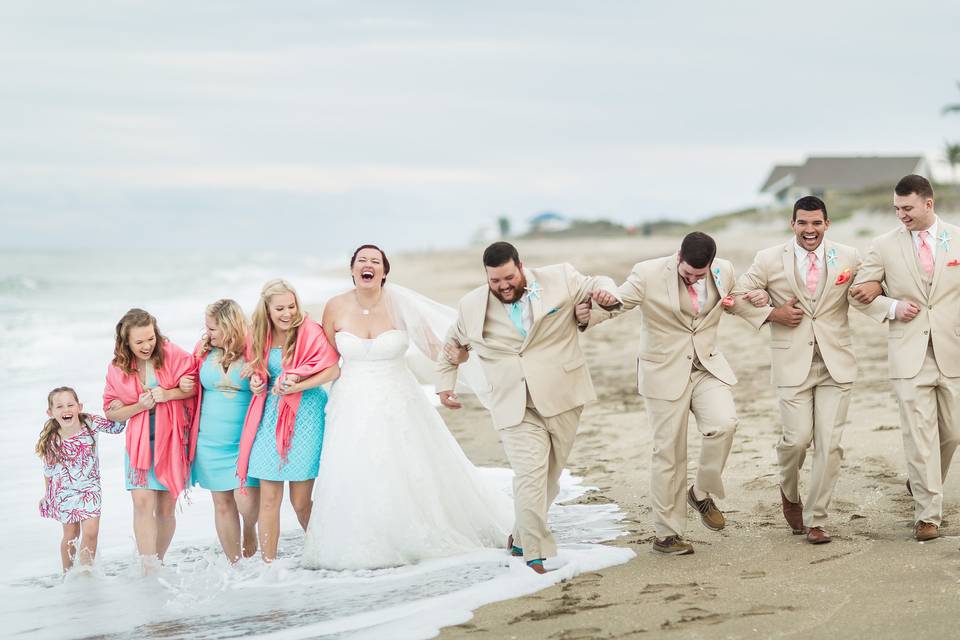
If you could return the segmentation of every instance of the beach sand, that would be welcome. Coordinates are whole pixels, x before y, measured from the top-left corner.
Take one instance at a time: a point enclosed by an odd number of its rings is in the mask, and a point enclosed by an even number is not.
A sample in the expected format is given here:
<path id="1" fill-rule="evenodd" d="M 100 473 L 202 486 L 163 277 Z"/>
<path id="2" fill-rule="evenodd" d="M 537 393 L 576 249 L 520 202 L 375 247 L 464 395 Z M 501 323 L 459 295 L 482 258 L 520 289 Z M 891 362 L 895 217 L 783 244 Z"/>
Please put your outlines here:
<path id="1" fill-rule="evenodd" d="M 734 391 L 740 421 L 725 475 L 727 497 L 719 503 L 727 516 L 727 528 L 717 534 L 707 529 L 688 511 L 687 534 L 697 553 L 682 557 L 658 557 L 650 549 L 653 533 L 648 495 L 651 433 L 635 383 L 640 312 L 634 311 L 585 333 L 582 340 L 599 399 L 585 411 L 568 468 L 599 489 L 581 499 L 587 502 L 616 502 L 627 512 L 627 535 L 614 543 L 635 549 L 637 558 L 624 565 L 584 575 L 529 596 L 482 607 L 470 622 L 443 630 L 441 638 L 509 638 L 567 640 L 583 638 L 755 638 L 842 635 L 853 637 L 898 638 L 918 633 L 954 635 L 960 594 L 960 556 L 955 523 L 960 523 L 960 483 L 956 472 L 946 481 L 943 538 L 921 545 L 912 539 L 913 507 L 903 485 L 906 479 L 896 401 L 886 374 L 886 328 L 851 310 L 851 322 L 860 368 L 843 440 L 845 455 L 827 526 L 834 542 L 816 547 L 791 534 L 780 513 L 775 448 L 779 433 L 777 402 L 769 378 L 768 330 L 755 331 L 739 318 L 724 316 L 719 344 L 740 379 Z M 584 274 L 607 274 L 621 283 L 635 262 L 675 252 L 680 237 L 516 241 L 523 260 L 530 266 L 569 262 Z M 453 306 L 466 291 L 484 283 L 478 246 L 458 251 L 395 256 L 391 279 Z M 470 396 L 461 412 L 443 411 L 444 419 L 476 465 L 508 465 L 487 413 Z M 789 229 L 781 231 L 732 230 L 716 235 L 720 256 L 734 261 L 738 274 L 748 267 L 756 250 L 789 240 Z M 895 226 L 893 215 L 840 222 L 828 230 L 828 238 L 866 249 L 871 236 Z M 699 435 L 691 419 L 688 474 L 692 479 L 699 450 Z M 810 458 L 800 481 L 805 492 Z"/>

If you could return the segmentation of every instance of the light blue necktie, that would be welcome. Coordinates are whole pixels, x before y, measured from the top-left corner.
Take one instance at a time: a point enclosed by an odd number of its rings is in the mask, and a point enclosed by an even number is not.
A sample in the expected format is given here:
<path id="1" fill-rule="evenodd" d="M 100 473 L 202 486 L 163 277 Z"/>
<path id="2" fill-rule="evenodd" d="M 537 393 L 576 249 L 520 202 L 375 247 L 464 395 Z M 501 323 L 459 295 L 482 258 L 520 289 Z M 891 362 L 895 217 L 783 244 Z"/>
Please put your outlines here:
<path id="1" fill-rule="evenodd" d="M 512 322 L 518 330 L 523 338 L 526 338 L 527 332 L 523 324 L 521 301 L 510 303 L 509 310 L 509 316 Z"/>

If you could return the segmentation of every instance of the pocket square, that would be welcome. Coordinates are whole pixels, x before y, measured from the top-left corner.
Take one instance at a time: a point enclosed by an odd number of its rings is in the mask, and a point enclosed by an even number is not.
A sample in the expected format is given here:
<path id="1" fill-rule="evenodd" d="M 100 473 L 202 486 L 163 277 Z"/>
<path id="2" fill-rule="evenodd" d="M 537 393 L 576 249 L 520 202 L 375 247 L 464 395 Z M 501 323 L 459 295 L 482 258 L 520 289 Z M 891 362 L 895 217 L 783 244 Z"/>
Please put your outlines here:
<path id="1" fill-rule="evenodd" d="M 956 259 L 949 261 L 946 266 L 951 267 L 960 266 L 960 260 Z"/>
<path id="2" fill-rule="evenodd" d="M 559 307 L 553 307 L 548 311 L 546 315 L 551 315 L 559 311 Z"/>
<path id="3" fill-rule="evenodd" d="M 849 269 L 845 269 L 840 273 L 835 282 L 835 285 L 840 285 L 844 284 L 850 280 L 852 276 Z"/>

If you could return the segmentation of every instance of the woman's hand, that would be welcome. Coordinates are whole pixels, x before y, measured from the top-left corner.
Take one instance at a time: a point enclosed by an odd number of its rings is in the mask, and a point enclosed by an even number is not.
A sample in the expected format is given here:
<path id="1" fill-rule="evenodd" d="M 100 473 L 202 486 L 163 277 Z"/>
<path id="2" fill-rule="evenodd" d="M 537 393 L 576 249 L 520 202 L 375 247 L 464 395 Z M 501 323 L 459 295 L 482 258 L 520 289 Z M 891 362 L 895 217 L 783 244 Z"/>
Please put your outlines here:
<path id="1" fill-rule="evenodd" d="M 154 390 L 148 390 L 141 394 L 138 400 L 138 404 L 142 409 L 146 410 L 150 410 L 154 408 L 156 404 L 156 400 L 152 392 Z"/>
<path id="2" fill-rule="evenodd" d="M 178 384 L 178 388 L 185 393 L 192 393 L 195 387 L 195 380 L 194 376 L 190 375 L 186 375 L 181 377 Z"/>
<path id="3" fill-rule="evenodd" d="M 161 387 L 155 387 L 149 390 L 153 398 L 156 403 L 161 403 L 166 402 L 169 398 L 169 394 L 168 390 Z"/>
<path id="4" fill-rule="evenodd" d="M 252 393 L 256 395 L 260 395 L 264 393 L 267 385 L 266 381 L 257 373 L 253 373 L 250 376 L 250 388 Z"/>
<path id="5" fill-rule="evenodd" d="M 277 395 L 288 395 L 302 391 L 299 385 L 300 377 L 294 374 L 286 374 L 280 378 L 278 382 L 274 387 L 273 392 Z"/>

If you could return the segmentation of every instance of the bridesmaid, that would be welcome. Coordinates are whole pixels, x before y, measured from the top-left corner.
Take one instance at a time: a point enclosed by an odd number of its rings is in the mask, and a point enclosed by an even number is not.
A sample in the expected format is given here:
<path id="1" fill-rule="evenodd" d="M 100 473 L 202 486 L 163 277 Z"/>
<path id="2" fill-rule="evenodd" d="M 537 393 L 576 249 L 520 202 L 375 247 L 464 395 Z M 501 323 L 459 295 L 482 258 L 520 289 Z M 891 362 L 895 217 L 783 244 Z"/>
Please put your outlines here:
<path id="1" fill-rule="evenodd" d="M 249 479 L 243 492 L 235 473 L 243 424 L 252 396 L 248 379 L 241 374 L 249 361 L 248 324 L 238 303 L 230 299 L 221 299 L 206 307 L 206 332 L 194 351 L 199 367 L 198 410 L 194 418 L 191 439 L 192 482 L 211 491 L 215 509 L 215 528 L 225 554 L 232 563 L 242 557 L 251 557 L 257 550 L 256 525 L 259 508 L 259 480 Z"/>
<path id="2" fill-rule="evenodd" d="M 116 325 L 114 358 L 108 367 L 103 408 L 108 420 L 127 423 L 125 463 L 126 487 L 131 493 L 134 510 L 134 534 L 145 571 L 150 571 L 158 560 L 162 562 L 176 529 L 175 509 L 177 497 L 184 490 L 189 473 L 185 436 L 191 424 L 195 391 L 195 364 L 192 356 L 165 338 L 158 329 L 156 319 L 146 311 L 135 308 L 128 311 Z"/>
<path id="3" fill-rule="evenodd" d="M 291 285 L 279 279 L 265 283 L 252 319 L 251 391 L 255 394 L 245 421 L 236 475 L 244 482 L 248 474 L 260 480 L 259 534 L 262 559 L 269 563 L 276 559 L 279 534 L 279 513 L 286 481 L 290 486 L 290 500 L 302 528 L 306 530 L 312 508 L 312 488 L 319 469 L 327 393 L 319 386 L 339 376 L 339 355 L 328 341 L 320 325 L 303 313 L 299 298 Z"/>

